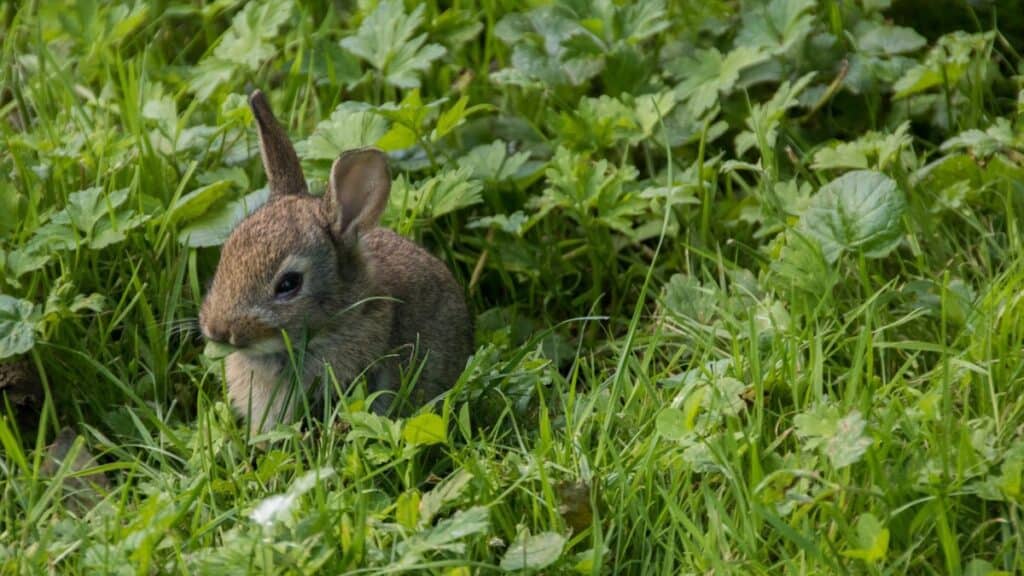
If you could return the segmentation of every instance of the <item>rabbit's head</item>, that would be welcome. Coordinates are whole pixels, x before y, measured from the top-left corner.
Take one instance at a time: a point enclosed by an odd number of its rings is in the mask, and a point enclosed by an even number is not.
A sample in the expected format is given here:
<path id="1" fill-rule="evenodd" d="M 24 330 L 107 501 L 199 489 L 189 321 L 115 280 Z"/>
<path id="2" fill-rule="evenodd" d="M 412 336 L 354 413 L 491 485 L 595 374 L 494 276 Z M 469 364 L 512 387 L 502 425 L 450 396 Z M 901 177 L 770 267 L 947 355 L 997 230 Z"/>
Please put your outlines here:
<path id="1" fill-rule="evenodd" d="M 258 127 L 261 154 L 268 181 L 269 195 L 267 203 L 239 223 L 225 243 L 213 282 L 200 311 L 200 325 L 203 335 L 210 341 L 228 344 L 250 354 L 278 353 L 284 350 L 283 330 L 295 342 L 301 338 L 311 338 L 337 320 L 339 315 L 366 295 L 369 279 L 368 264 L 359 247 L 359 235 L 375 227 L 386 204 L 391 184 L 385 156 L 379 149 L 360 149 L 344 153 L 334 162 L 325 194 L 321 197 L 310 196 L 297 154 L 281 126 L 277 123 L 263 94 L 256 90 L 249 100 Z"/>

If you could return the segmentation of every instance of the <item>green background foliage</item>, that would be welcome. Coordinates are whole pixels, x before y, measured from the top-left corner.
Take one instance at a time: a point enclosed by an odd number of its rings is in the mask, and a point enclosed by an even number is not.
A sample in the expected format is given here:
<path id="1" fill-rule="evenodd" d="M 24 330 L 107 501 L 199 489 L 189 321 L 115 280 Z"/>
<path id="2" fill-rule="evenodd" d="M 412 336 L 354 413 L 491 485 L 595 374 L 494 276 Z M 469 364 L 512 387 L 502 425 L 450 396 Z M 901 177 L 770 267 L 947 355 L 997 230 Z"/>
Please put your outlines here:
<path id="1" fill-rule="evenodd" d="M 1024 8 L 1018 0 L 745 0 L 350 2 L 278 0 L 29 1 L 0 7 L 0 361 L 31 366 L 38 374 L 38 413 L 7 400 L 0 418 L 0 571 L 80 573 L 485 573 L 1006 574 L 1024 571 L 1022 520 L 1024 457 L 1024 273 L 1020 225 L 1024 200 Z M 452 267 L 477 315 L 477 350 L 451 392 L 408 418 L 370 414 L 361 382 L 314 417 L 251 439 L 225 405 L 218 362 L 205 356 L 194 318 L 225 237 L 267 194 L 246 94 L 262 88 L 294 141 L 314 193 L 322 192 L 332 159 L 348 148 L 375 145 L 389 152 L 395 180 L 383 223 L 427 247 Z M 80 434 L 71 451 L 94 454 L 91 471 L 67 464 L 47 471 L 44 446 L 65 426 Z M 95 486 L 68 481 L 96 472 L 110 480 Z"/>

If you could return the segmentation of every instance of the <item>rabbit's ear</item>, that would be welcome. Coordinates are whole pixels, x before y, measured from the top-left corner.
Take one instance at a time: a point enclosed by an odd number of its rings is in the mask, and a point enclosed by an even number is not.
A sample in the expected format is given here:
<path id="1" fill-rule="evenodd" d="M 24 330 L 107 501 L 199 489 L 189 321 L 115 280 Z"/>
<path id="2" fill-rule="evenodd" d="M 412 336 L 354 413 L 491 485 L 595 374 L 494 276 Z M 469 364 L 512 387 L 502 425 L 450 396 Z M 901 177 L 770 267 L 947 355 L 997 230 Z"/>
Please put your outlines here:
<path id="1" fill-rule="evenodd" d="M 324 197 L 326 215 L 331 223 L 331 230 L 336 238 L 348 240 L 376 226 L 387 203 L 391 182 L 386 156 L 382 151 L 372 148 L 363 148 L 345 152 L 334 163 L 331 170 L 329 185 Z"/>
<path id="2" fill-rule="evenodd" d="M 250 95 L 250 105 L 257 124 L 260 142 L 260 148 L 271 197 L 307 193 L 308 189 L 297 154 L 286 133 L 276 120 L 265 96 L 259 89 Z"/>

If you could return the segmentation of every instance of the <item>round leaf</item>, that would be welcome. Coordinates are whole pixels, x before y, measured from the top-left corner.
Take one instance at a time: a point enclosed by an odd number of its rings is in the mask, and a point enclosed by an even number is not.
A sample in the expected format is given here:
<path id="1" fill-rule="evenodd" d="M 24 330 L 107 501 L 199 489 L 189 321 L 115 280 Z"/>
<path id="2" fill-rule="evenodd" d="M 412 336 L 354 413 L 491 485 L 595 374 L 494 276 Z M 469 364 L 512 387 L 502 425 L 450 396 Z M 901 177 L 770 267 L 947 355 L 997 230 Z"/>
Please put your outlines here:
<path id="1" fill-rule="evenodd" d="M 35 345 L 34 332 L 36 316 L 36 308 L 31 302 L 0 294 L 0 359 L 13 356 L 27 352 Z"/>
<path id="2" fill-rule="evenodd" d="M 406 423 L 402 434 L 405 441 L 411 445 L 431 445 L 446 442 L 446 429 L 444 421 L 440 416 L 432 413 L 426 413 L 412 418 Z"/>
<path id="3" fill-rule="evenodd" d="M 552 532 L 547 532 L 536 535 L 520 537 L 508 548 L 500 564 L 501 568 L 506 571 L 535 570 L 542 569 L 551 565 L 560 557 L 566 541 L 565 537 L 560 534 Z"/>
<path id="4" fill-rule="evenodd" d="M 906 201 L 903 193 L 892 179 L 878 172 L 863 170 L 846 173 L 824 186 L 812 200 L 806 212 L 802 215 L 798 229 L 818 241 L 828 263 L 836 262 L 844 251 L 861 252 L 866 256 L 874 258 L 883 257 L 898 245 L 902 231 L 901 220 L 906 208 Z"/>

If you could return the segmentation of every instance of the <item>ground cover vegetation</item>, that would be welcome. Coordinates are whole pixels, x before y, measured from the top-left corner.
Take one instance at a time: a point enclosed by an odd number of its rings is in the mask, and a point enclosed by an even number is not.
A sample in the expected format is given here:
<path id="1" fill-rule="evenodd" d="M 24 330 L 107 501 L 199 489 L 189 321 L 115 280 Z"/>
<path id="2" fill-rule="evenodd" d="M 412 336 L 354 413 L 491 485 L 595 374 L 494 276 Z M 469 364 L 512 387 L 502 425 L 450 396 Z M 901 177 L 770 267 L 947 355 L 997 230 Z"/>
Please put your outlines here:
<path id="1" fill-rule="evenodd" d="M 28 1 L 0 6 L 0 374 L 4 397 L 0 425 L 0 565 L 2 573 L 389 573 L 486 574 L 505 571 L 595 574 L 1010 574 L 1024 570 L 1024 411 L 1022 210 L 1024 206 L 1024 8 L 1016 1 L 831 0 L 467 1 Z M 411 415 L 374 416 L 359 382 L 319 414 L 253 439 L 226 407 L 218 362 L 205 356 L 194 319 L 225 235 L 267 196 L 247 94 L 262 88 L 296 143 L 313 191 L 322 192 L 330 163 L 343 150 L 372 144 L 389 152 L 395 180 L 384 223 L 440 255 L 465 287 L 477 319 L 476 351 L 451 393 Z M 55 463 L 45 448 L 56 439 L 64 458 Z"/>

